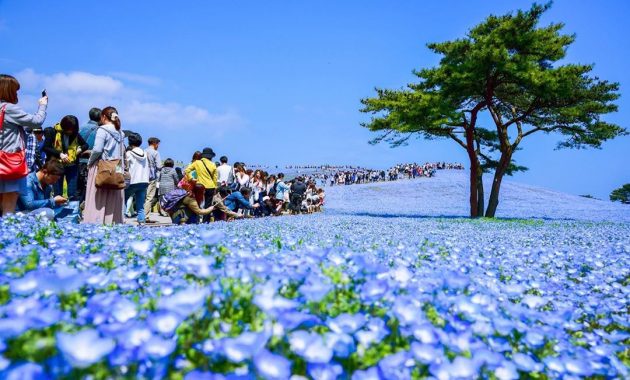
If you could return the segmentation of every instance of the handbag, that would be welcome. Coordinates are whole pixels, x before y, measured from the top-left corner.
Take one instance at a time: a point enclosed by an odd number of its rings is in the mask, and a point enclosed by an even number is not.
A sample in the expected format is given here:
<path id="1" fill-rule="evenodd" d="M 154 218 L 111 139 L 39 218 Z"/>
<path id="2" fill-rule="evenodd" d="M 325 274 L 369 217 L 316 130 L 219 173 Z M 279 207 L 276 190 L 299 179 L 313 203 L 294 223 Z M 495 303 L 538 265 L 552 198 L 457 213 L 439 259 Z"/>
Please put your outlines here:
<path id="1" fill-rule="evenodd" d="M 113 159 L 111 160 L 99 160 L 97 164 L 97 172 L 95 182 L 96 187 L 101 189 L 116 190 L 121 190 L 126 188 L 126 180 L 124 164 L 124 159 Z M 121 157 L 125 157 L 123 155 L 122 141 L 120 147 L 121 153 Z"/>
<path id="2" fill-rule="evenodd" d="M 16 180 L 24 177 L 28 174 L 28 170 L 25 152 L 24 141 L 22 141 L 22 150 L 15 152 L 0 151 L 0 179 L 5 181 Z M 0 109 L 0 132 L 3 128 L 6 104 Z"/>

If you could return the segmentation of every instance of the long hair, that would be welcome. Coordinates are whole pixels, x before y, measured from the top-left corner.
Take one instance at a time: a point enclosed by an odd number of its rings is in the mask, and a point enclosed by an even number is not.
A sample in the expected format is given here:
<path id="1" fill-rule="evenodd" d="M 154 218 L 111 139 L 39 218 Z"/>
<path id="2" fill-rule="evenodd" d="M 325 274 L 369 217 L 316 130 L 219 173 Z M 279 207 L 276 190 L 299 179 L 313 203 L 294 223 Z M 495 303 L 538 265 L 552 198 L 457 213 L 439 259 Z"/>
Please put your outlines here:
<path id="1" fill-rule="evenodd" d="M 76 136 L 78 134 L 79 130 L 79 122 L 76 116 L 72 115 L 66 115 L 61 119 L 60 124 L 62 130 L 71 130 L 72 132 L 72 136 Z"/>
<path id="2" fill-rule="evenodd" d="M 116 108 L 111 106 L 109 106 L 104 108 L 101 112 L 101 118 L 104 117 L 114 125 L 117 130 L 121 130 L 121 122 Z M 100 121 L 99 124 L 101 124 Z"/>
<path id="3" fill-rule="evenodd" d="M 0 101 L 9 102 L 7 103 L 17 104 L 18 100 L 17 92 L 20 88 L 20 85 L 16 78 L 12 76 L 4 74 L 0 74 Z"/>

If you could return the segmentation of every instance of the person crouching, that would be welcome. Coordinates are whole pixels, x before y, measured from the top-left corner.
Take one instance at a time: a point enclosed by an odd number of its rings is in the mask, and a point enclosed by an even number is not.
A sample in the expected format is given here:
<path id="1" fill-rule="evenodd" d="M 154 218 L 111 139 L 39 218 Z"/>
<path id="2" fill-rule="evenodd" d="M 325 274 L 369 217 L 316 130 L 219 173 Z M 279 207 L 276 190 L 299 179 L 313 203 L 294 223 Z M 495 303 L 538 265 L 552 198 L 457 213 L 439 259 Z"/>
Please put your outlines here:
<path id="1" fill-rule="evenodd" d="M 43 214 L 47 219 L 62 220 L 67 220 L 78 224 L 80 216 L 79 211 L 79 201 L 68 202 L 66 198 L 60 195 L 54 195 L 54 190 L 53 186 L 64 174 L 64 167 L 61 161 L 55 158 L 51 158 L 39 171 L 30 173 L 27 177 L 27 185 L 20 193 L 18 200 L 18 211 L 39 214 Z"/>
<path id="2" fill-rule="evenodd" d="M 193 194 L 194 183 L 187 181 L 182 181 L 182 188 L 175 189 L 160 198 L 160 205 L 161 209 L 169 214 L 173 224 L 196 224 L 200 222 L 201 218 L 212 213 L 214 206 L 206 208 L 200 208 L 198 203 Z"/>

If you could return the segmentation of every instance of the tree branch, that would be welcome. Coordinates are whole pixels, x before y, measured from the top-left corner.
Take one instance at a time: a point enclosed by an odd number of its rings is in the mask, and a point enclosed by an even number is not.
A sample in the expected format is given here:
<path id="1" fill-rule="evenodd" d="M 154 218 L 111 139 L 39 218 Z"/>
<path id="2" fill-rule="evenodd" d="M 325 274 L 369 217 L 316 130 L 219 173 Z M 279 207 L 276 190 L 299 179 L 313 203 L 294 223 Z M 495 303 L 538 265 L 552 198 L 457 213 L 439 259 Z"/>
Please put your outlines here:
<path id="1" fill-rule="evenodd" d="M 448 136 L 455 141 L 466 150 L 468 149 L 467 145 L 460 139 L 456 136 L 455 136 L 453 132 L 449 132 Z"/>

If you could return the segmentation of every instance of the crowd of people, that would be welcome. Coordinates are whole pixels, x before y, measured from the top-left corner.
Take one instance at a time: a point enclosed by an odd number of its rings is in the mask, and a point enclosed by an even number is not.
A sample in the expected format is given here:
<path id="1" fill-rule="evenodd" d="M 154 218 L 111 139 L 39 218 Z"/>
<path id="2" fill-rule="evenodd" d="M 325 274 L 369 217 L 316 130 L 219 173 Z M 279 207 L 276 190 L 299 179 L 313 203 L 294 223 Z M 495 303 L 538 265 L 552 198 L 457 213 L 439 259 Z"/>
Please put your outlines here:
<path id="1" fill-rule="evenodd" d="M 121 118 L 116 107 L 92 108 L 88 113 L 89 121 L 82 126 L 75 115 L 67 115 L 50 127 L 44 129 L 48 99 L 44 91 L 35 114 L 26 113 L 18 104 L 19 82 L 12 76 L 0 74 L 0 217 L 17 211 L 38 213 L 55 220 L 66 219 L 76 222 L 107 224 L 123 223 L 126 218 L 135 218 L 139 224 L 152 223 L 151 212 L 170 217 L 174 224 L 201 223 L 239 218 L 316 212 L 325 202 L 325 185 L 354 184 L 433 175 L 436 169 L 462 167 L 458 164 L 399 164 L 387 170 L 374 170 L 348 166 L 317 165 L 286 167 L 299 173 L 289 180 L 283 173 L 271 174 L 261 165 L 247 165 L 239 161 L 231 165 L 225 155 L 215 161 L 216 153 L 208 147 L 194 153 L 189 164 L 177 168 L 172 158 L 162 159 L 159 150 L 160 138 L 149 137 L 143 149 L 143 137 L 137 133 L 122 129 Z M 299 174 L 301 170 L 308 172 L 307 176 Z"/>
<path id="2" fill-rule="evenodd" d="M 42 128 L 46 118 L 48 98 L 43 92 L 36 114 L 28 114 L 18 104 L 19 83 L 14 77 L 2 74 L 0 80 L 0 215 L 4 216 L 17 211 L 38 213 L 53 219 L 70 219 L 76 222 L 107 224 L 124 223 L 124 216 L 136 216 L 138 224 L 151 223 L 150 214 L 153 210 L 170 217 L 175 224 L 206 222 L 236 218 L 276 215 L 318 211 L 324 203 L 325 191 L 299 176 L 288 181 L 282 173 L 272 175 L 263 170 L 248 169 L 244 163 L 229 164 L 226 156 L 214 163 L 215 152 L 209 147 L 194 153 L 191 163 L 184 168 L 175 168 L 173 159 L 162 160 L 159 151 L 160 139 L 152 137 L 147 140 L 148 147 L 143 149 L 143 137 L 136 133 L 124 130 L 116 107 L 94 108 L 89 111 L 89 121 L 81 127 L 75 115 L 66 115 L 52 127 Z"/>
<path id="3" fill-rule="evenodd" d="M 314 179 L 330 186 L 341 185 L 347 185 L 378 182 L 389 181 L 394 181 L 402 179 L 413 179 L 421 177 L 431 177 L 435 174 L 436 170 L 449 169 L 463 169 L 463 165 L 456 163 L 451 163 L 439 162 L 437 163 L 426 163 L 422 165 L 415 163 L 399 164 L 385 170 L 369 169 L 358 167 L 343 167 L 325 166 L 315 167 L 319 171 L 313 174 Z M 309 170 L 312 167 L 302 167 Z"/>

